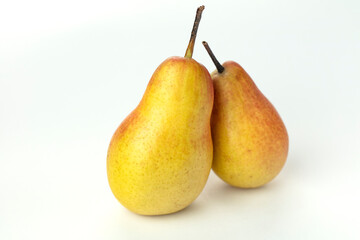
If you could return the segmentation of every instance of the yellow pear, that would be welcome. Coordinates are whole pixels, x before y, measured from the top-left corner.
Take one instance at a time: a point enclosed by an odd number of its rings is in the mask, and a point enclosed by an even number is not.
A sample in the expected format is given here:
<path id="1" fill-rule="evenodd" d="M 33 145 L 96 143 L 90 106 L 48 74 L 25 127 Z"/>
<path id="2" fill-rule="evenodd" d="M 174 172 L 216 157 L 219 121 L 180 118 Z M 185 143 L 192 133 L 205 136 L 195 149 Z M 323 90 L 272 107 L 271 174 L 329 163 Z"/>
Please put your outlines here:
<path id="1" fill-rule="evenodd" d="M 241 66 L 235 62 L 231 61 L 225 62 L 222 66 L 217 60 L 206 42 L 202 42 L 215 64 L 217 68 L 211 75 L 213 80 L 214 88 L 214 106 L 211 121 L 212 136 L 214 148 L 213 170 L 220 178 L 229 184 L 237 187 L 246 188 L 253 188 L 261 186 L 272 180 L 281 170 L 287 158 L 289 141 L 287 131 L 284 124 L 277 111 L 265 96 L 259 90 L 251 78 Z"/>
<path id="2" fill-rule="evenodd" d="M 113 193 L 120 203 L 133 212 L 144 215 L 159 215 L 173 213 L 185 208 L 193 202 L 204 188 L 211 169 L 213 153 L 211 134 L 210 121 L 213 102 L 213 87 L 210 75 L 204 66 L 192 59 L 192 54 L 197 30 L 204 6 L 198 8 L 190 41 L 186 52 L 185 57 L 171 57 L 167 59 L 156 69 L 138 106 L 121 124 L 112 137 L 107 156 L 107 170 L 109 184 Z"/>

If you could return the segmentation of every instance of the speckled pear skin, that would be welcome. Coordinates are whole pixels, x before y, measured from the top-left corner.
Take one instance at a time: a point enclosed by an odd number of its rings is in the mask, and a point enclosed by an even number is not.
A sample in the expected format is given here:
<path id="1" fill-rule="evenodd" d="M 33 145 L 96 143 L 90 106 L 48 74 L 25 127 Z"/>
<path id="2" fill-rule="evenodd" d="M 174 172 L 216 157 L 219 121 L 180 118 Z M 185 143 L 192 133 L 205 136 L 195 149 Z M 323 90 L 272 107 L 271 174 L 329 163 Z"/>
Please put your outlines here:
<path id="1" fill-rule="evenodd" d="M 210 121 L 214 98 L 212 80 L 206 68 L 191 58 L 171 57 L 163 62 L 154 73 L 139 105 L 120 125 L 113 136 L 108 150 L 107 165 L 108 181 L 113 193 L 120 203 L 133 212 L 144 215 L 161 215 L 176 212 L 190 205 L 202 191 L 205 185 L 211 169 L 213 150 L 210 125 Z"/>
<path id="2" fill-rule="evenodd" d="M 218 176 L 230 185 L 243 188 L 255 188 L 264 185 L 273 179 L 281 170 L 284 165 L 287 158 L 289 142 L 287 131 L 283 122 L 275 108 L 260 91 L 251 78 L 240 65 L 232 61 L 228 61 L 223 64 L 224 72 L 220 73 L 215 70 L 212 74 L 215 95 L 214 100 L 214 107 L 211 121 L 212 133 L 214 148 L 213 170 Z"/>

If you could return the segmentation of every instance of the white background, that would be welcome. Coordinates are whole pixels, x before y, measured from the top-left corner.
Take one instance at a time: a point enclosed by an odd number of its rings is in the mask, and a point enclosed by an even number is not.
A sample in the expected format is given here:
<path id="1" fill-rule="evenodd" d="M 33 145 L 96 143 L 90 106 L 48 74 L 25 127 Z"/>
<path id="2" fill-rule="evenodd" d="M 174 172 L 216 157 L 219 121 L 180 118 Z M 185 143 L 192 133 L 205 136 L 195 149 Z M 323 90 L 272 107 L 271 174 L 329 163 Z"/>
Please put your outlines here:
<path id="1" fill-rule="evenodd" d="M 167 1 L 71 0 L 57 1 L 35 0 L 1 0 L 0 5 L 0 240 L 15 239 L 359 239 L 360 191 L 360 4 L 358 0 L 330 1 L 311 0 L 293 1 Z M 212 173 L 203 192 L 190 207 L 178 213 L 165 216 L 145 217 L 131 213 L 116 201 L 108 186 L 106 172 L 106 152 L 112 134 L 121 122 L 139 102 L 153 72 L 162 61 L 171 56 L 184 56 L 197 7 L 203 4 L 206 6 L 199 29 L 194 58 L 213 72 L 214 67 L 200 41 L 207 40 L 220 61 L 233 60 L 241 64 L 249 73 L 262 91 L 276 107 L 287 126 L 290 138 L 290 150 L 288 160 L 281 174 L 265 187 L 253 190 L 243 190 L 229 187 Z"/>

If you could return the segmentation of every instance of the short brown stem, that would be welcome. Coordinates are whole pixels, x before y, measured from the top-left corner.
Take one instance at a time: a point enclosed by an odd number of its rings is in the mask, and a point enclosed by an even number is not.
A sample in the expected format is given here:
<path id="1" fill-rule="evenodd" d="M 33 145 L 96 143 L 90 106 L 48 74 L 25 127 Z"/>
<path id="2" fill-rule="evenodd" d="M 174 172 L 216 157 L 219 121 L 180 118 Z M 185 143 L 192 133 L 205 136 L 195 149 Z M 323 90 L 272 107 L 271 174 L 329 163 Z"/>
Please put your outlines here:
<path id="1" fill-rule="evenodd" d="M 209 46 L 207 42 L 205 41 L 202 42 L 208 53 L 216 67 L 218 72 L 221 73 L 224 71 L 224 67 L 219 63 Z"/>
<path id="2" fill-rule="evenodd" d="M 205 7 L 206 6 L 200 6 L 197 10 L 195 19 L 192 31 L 190 40 L 185 54 L 185 57 L 190 58 L 192 58 L 193 51 L 196 37 L 198 28 L 201 18 L 202 13 Z"/>

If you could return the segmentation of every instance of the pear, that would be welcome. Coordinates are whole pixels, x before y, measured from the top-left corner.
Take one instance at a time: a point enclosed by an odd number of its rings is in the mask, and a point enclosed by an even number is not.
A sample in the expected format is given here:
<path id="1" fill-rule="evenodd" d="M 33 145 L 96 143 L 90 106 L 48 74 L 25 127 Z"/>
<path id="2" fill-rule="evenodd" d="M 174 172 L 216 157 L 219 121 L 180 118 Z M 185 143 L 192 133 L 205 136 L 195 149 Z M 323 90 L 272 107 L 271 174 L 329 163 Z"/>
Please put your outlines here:
<path id="1" fill-rule="evenodd" d="M 153 74 L 140 103 L 121 124 L 112 137 L 107 156 L 107 171 L 109 184 L 113 193 L 120 203 L 133 212 L 143 215 L 159 215 L 173 213 L 185 208 L 195 200 L 204 188 L 211 169 L 213 150 L 211 135 L 210 121 L 213 104 L 213 87 L 210 75 L 206 68 L 192 58 L 196 35 L 204 5 L 198 8 L 189 44 L 184 57 L 171 57 L 165 60 L 156 70 Z"/>
<path id="2" fill-rule="evenodd" d="M 214 86 L 214 105 L 211 120 L 212 137 L 214 146 L 213 171 L 223 180 L 227 183 L 233 186 L 243 188 L 255 188 L 264 185 L 276 177 L 279 173 L 284 165 L 287 158 L 289 142 L 287 131 L 281 118 L 276 110 L 266 97 L 262 94 L 246 71 L 238 64 L 232 61 L 228 61 L 221 65 L 217 60 L 206 42 L 203 42 L 217 69 L 211 74 Z"/>

